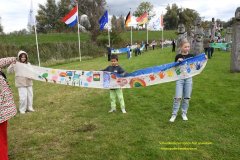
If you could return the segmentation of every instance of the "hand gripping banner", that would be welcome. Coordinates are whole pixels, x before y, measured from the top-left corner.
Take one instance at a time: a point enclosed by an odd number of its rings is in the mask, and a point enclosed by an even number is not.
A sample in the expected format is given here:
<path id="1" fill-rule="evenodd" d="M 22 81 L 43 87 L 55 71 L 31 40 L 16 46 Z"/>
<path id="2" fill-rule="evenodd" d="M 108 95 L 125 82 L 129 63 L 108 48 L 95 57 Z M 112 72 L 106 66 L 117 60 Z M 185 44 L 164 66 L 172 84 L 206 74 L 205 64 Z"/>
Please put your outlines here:
<path id="1" fill-rule="evenodd" d="M 207 64 L 207 60 L 204 53 L 197 56 L 190 58 L 186 59 L 181 62 L 175 62 L 171 63 L 138 70 L 128 74 L 124 77 L 120 75 L 108 72 L 102 71 L 94 71 L 72 70 L 67 70 L 48 68 L 41 67 L 35 66 L 31 66 L 21 63 L 16 62 L 16 76 L 20 76 L 30 78 L 36 80 L 53 83 L 60 84 L 75 86 L 91 88 L 113 89 L 116 88 L 127 88 L 144 87 L 158 84 L 168 82 L 175 81 L 181 79 L 189 78 L 201 73 L 201 72 Z"/>

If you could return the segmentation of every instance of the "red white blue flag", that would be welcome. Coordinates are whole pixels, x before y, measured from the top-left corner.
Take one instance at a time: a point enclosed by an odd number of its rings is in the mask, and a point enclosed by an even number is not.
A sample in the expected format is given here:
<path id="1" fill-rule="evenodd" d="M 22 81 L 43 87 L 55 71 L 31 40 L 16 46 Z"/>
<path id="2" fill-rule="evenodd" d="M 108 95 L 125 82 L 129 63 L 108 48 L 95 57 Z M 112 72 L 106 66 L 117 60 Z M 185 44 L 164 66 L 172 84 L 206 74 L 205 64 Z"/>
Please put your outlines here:
<path id="1" fill-rule="evenodd" d="M 78 6 L 75 6 L 66 16 L 61 19 L 61 21 L 68 25 L 70 27 L 72 27 L 76 25 L 78 20 Z"/>

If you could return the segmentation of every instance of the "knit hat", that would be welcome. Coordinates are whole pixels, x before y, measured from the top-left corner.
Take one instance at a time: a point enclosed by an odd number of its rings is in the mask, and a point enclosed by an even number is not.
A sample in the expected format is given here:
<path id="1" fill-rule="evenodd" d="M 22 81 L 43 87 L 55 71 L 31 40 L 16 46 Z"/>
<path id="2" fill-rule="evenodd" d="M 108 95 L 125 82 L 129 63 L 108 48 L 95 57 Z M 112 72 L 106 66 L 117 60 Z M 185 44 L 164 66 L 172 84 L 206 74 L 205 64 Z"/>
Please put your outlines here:
<path id="1" fill-rule="evenodd" d="M 25 51 L 21 50 L 18 52 L 18 59 L 20 55 L 24 53 L 28 58 L 28 55 Z"/>

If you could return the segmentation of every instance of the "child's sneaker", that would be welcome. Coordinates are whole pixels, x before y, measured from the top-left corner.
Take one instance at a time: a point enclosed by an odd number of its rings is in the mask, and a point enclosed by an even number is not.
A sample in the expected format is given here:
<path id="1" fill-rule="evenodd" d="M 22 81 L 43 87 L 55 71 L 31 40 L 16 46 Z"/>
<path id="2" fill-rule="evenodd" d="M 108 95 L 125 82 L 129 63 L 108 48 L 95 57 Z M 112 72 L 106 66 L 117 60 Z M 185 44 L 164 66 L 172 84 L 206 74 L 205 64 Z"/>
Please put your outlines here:
<path id="1" fill-rule="evenodd" d="M 121 109 L 122 111 L 122 113 L 127 113 L 125 109 Z"/>
<path id="2" fill-rule="evenodd" d="M 25 112 L 21 111 L 20 110 L 20 114 L 25 114 Z"/>
<path id="3" fill-rule="evenodd" d="M 110 113 L 116 112 L 116 109 L 113 109 L 109 110 L 109 114 Z"/>
<path id="4" fill-rule="evenodd" d="M 182 114 L 182 119 L 185 121 L 189 120 L 188 119 L 186 115 L 187 114 Z"/>
<path id="5" fill-rule="evenodd" d="M 169 121 L 172 122 L 174 122 L 176 118 L 176 115 L 172 115 L 172 116 Z"/>
<path id="6" fill-rule="evenodd" d="M 29 109 L 26 111 L 31 112 L 35 112 L 35 110 L 33 109 Z"/>

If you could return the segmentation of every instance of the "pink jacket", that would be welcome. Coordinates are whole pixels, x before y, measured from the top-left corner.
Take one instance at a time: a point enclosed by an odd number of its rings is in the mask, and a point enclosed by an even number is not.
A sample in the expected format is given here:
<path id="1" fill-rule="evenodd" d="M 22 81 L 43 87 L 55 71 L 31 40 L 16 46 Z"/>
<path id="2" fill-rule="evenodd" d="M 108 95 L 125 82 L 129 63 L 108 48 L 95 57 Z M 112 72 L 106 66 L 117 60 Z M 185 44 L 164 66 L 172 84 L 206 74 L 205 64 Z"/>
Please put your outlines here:
<path id="1" fill-rule="evenodd" d="M 15 103 L 14 102 L 13 95 L 11 90 L 5 78 L 1 75 L 0 76 L 0 123 L 4 123 L 3 122 L 8 120 L 14 116 L 17 112 Z M 1 58 L 0 61 L 0 72 L 3 67 L 4 67 L 11 64 L 12 62 L 16 61 L 16 57 L 10 57 L 8 58 Z"/>

